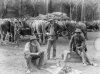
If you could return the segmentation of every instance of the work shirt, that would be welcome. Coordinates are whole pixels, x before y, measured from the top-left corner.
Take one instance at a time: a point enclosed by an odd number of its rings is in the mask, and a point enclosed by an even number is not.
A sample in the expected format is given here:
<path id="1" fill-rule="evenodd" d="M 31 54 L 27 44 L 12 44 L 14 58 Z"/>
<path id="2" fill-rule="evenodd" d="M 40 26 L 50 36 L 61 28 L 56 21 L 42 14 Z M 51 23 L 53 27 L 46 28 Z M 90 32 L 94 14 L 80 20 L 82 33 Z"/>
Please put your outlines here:
<path id="1" fill-rule="evenodd" d="M 37 44 L 30 44 L 30 42 L 27 42 L 25 45 L 24 53 L 25 55 L 29 55 L 29 53 L 36 53 L 41 51 L 40 48 L 40 46 L 38 42 L 35 43 Z"/>
<path id="2" fill-rule="evenodd" d="M 55 25 L 51 24 L 49 36 L 49 40 L 56 40 L 57 38 L 57 29 L 58 27 L 56 23 L 53 24 Z"/>

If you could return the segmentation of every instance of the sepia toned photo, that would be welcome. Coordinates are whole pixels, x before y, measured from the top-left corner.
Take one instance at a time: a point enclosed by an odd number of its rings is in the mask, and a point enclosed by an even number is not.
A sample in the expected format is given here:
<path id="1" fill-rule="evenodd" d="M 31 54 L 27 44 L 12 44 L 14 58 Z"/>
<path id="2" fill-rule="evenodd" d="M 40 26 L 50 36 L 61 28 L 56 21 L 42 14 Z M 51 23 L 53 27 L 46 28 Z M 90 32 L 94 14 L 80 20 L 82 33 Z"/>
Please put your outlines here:
<path id="1" fill-rule="evenodd" d="M 0 74 L 100 74 L 100 0 L 0 0 Z"/>

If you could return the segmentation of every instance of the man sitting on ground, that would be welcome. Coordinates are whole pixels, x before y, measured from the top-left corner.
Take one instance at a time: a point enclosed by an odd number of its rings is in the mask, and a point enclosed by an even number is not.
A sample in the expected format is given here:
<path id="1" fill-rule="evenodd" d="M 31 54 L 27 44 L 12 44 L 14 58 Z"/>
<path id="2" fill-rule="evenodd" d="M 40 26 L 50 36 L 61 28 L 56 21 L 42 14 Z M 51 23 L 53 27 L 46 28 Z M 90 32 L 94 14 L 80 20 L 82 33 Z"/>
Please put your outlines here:
<path id="1" fill-rule="evenodd" d="M 33 37 L 30 37 L 30 42 L 27 42 L 25 46 L 24 55 L 27 65 L 28 68 L 27 73 L 30 73 L 31 69 L 32 69 L 31 66 L 36 66 L 34 67 L 40 68 L 42 65 L 44 56 L 44 52 L 42 50 L 41 52 L 40 46 L 38 42 L 36 37 L 35 36 L 31 36 Z"/>

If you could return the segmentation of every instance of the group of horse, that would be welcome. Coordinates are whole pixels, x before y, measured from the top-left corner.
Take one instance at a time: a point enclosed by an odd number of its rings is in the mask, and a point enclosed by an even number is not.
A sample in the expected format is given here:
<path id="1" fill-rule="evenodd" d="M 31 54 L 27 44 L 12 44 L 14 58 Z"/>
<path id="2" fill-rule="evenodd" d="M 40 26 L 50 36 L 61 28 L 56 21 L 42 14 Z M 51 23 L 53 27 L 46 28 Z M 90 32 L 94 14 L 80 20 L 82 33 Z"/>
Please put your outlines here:
<path id="1" fill-rule="evenodd" d="M 14 41 L 15 31 L 15 25 L 17 25 L 18 32 L 20 36 L 31 35 L 36 35 L 37 38 L 39 38 L 39 42 L 40 44 L 44 44 L 48 41 L 47 40 L 48 37 L 46 33 L 49 31 L 50 25 L 50 21 L 48 20 L 42 20 L 44 19 L 40 20 L 42 19 L 37 20 L 29 19 L 17 19 L 13 18 L 15 19 L 0 19 L 0 29 L 1 41 L 5 41 L 5 39 L 8 32 L 12 37 L 12 41 Z M 87 28 L 86 24 L 82 22 L 78 22 L 67 20 L 58 20 L 54 19 L 54 20 L 57 25 L 55 29 L 57 29 L 57 32 L 58 36 L 61 36 L 66 38 L 66 36 L 69 40 L 71 37 L 73 33 L 74 35 L 74 32 L 76 28 L 80 28 L 82 30 L 83 34 L 84 35 L 86 39 L 88 39 L 87 34 Z"/>
<path id="2" fill-rule="evenodd" d="M 16 18 L 18 19 L 14 18 L 10 18 L 12 19 L 0 19 L 0 30 L 1 42 L 4 42 L 9 32 L 10 37 L 9 35 L 9 38 L 12 39 L 8 41 L 14 42 L 16 37 L 18 37 L 14 34 L 17 32 L 20 36 L 31 35 L 35 34 L 37 38 L 38 37 L 39 37 L 41 41 L 41 35 L 45 35 L 43 33 L 46 31 L 44 30 L 46 25 L 49 24 L 47 21 L 41 20 L 28 20 L 20 19 Z M 16 29 L 17 27 L 17 31 Z"/>
<path id="3" fill-rule="evenodd" d="M 93 21 L 89 22 L 85 21 L 84 23 L 86 24 L 88 32 L 89 31 L 99 31 L 99 27 L 100 23 L 97 21 Z"/>

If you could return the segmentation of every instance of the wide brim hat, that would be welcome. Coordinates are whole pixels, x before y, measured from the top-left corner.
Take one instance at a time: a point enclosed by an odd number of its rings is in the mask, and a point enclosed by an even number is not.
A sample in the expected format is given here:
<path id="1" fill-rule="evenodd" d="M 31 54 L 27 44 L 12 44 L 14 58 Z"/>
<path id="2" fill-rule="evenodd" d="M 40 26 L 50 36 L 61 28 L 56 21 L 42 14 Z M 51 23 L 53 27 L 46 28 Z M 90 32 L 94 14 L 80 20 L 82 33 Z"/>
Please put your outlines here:
<path id="1" fill-rule="evenodd" d="M 54 19 L 50 19 L 47 21 L 51 22 L 55 20 Z"/>
<path id="2" fill-rule="evenodd" d="M 77 33 L 81 33 L 81 29 L 76 29 L 75 32 Z"/>

